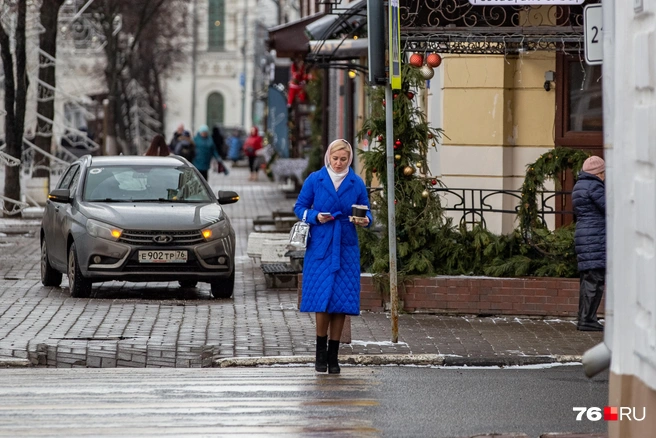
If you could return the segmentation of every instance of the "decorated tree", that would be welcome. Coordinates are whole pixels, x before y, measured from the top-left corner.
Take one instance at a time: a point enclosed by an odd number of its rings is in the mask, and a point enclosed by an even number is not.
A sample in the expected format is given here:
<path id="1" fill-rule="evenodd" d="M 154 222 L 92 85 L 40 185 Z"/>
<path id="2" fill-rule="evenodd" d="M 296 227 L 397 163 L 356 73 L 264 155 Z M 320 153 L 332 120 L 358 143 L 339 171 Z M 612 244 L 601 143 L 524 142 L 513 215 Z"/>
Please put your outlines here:
<path id="1" fill-rule="evenodd" d="M 407 65 L 403 69 L 403 82 L 401 90 L 395 90 L 393 102 L 385 102 L 383 87 L 370 89 L 371 113 L 358 135 L 360 141 L 368 140 L 369 149 L 358 151 L 363 162 L 367 186 L 371 186 L 374 178 L 384 189 L 371 194 L 371 202 L 375 220 L 382 226 L 372 230 L 361 230 L 361 246 L 369 250 L 361 252 L 363 266 L 375 273 L 383 273 L 389 270 L 387 180 L 386 129 L 385 105 L 393 105 L 394 137 L 394 186 L 396 217 L 397 253 L 397 268 L 400 275 L 429 275 L 434 273 L 438 255 L 434 250 L 440 230 L 445 221 L 437 195 L 430 189 L 438 183 L 428 169 L 427 154 L 430 148 L 435 148 L 443 130 L 430 127 L 423 112 L 416 104 L 415 97 L 426 82 L 419 70 Z"/>

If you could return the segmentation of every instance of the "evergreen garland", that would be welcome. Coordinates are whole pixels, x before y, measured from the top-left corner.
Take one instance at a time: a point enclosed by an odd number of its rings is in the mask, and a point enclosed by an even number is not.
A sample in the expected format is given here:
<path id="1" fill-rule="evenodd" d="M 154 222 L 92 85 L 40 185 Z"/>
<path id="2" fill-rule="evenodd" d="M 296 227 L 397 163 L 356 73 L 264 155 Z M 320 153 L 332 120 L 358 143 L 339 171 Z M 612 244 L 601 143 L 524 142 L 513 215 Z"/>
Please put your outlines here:
<path id="1" fill-rule="evenodd" d="M 545 190 L 544 184 L 547 179 L 553 180 L 558 191 L 560 187 L 559 175 L 567 169 L 571 169 L 576 177 L 582 167 L 583 163 L 590 155 L 581 150 L 558 147 L 540 156 L 534 163 L 527 165 L 525 179 L 522 186 L 521 203 L 518 214 L 520 221 L 520 227 L 525 231 L 530 230 L 544 226 L 538 217 L 537 195 L 539 191 Z"/>

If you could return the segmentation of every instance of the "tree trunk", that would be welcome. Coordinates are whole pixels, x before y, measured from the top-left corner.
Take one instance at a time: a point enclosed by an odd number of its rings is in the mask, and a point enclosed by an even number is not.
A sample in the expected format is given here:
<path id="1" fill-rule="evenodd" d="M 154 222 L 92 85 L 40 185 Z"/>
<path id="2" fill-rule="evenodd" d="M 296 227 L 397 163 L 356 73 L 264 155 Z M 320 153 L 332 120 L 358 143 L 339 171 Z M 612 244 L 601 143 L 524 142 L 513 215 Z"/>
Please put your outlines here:
<path id="1" fill-rule="evenodd" d="M 16 72 L 14 75 L 14 60 L 12 56 L 9 35 L 4 27 L 0 22 L 0 50 L 5 78 L 5 109 L 7 113 L 5 117 L 5 130 L 6 152 L 13 157 L 21 159 L 27 88 L 29 84 L 27 79 L 25 46 L 26 0 L 19 0 L 17 4 L 17 16 L 15 32 L 15 68 Z M 5 168 L 5 182 L 4 197 L 19 201 L 21 197 L 20 180 L 20 166 L 14 166 Z"/>
<path id="2" fill-rule="evenodd" d="M 56 85 L 56 71 L 54 63 L 49 59 L 39 57 L 46 65 L 39 68 L 39 82 L 37 86 L 40 99 L 37 104 L 37 113 L 46 119 L 54 120 L 55 111 L 54 104 L 55 95 L 53 90 Z M 45 31 L 40 34 L 40 49 L 54 59 L 56 55 L 56 49 L 58 13 L 65 0 L 43 0 L 40 10 L 40 21 Z M 35 143 L 37 147 L 47 152 L 53 153 L 55 149 L 52 144 L 52 125 L 48 120 L 37 119 L 37 126 Z M 35 163 L 49 168 L 49 159 L 35 151 Z M 50 171 L 42 168 L 35 172 L 34 177 L 49 177 Z M 50 97 L 44 100 L 46 96 Z"/>

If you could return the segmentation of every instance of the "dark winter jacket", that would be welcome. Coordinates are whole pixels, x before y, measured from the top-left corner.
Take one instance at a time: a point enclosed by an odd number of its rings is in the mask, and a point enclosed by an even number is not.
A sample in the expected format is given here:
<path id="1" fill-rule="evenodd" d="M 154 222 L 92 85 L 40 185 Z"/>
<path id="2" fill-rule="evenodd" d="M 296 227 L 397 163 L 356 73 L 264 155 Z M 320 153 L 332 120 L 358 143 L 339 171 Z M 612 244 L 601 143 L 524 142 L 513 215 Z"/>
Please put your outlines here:
<path id="1" fill-rule="evenodd" d="M 579 271 L 594 269 L 606 269 L 606 221 L 605 217 L 606 207 L 605 188 L 604 183 L 598 176 L 581 171 L 572 193 L 572 202 L 576 219 L 575 242 Z"/>

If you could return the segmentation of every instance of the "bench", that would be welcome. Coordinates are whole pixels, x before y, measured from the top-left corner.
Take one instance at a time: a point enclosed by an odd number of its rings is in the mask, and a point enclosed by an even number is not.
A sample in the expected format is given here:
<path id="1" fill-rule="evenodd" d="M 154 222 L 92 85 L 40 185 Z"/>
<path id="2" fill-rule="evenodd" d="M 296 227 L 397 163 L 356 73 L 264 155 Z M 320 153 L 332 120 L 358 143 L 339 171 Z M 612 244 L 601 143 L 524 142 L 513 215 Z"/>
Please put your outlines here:
<path id="1" fill-rule="evenodd" d="M 253 220 L 253 230 L 257 232 L 289 232 L 294 224 L 298 220 L 293 211 L 275 211 L 269 216 L 259 216 Z"/>
<path id="2" fill-rule="evenodd" d="M 278 233 L 256 232 L 251 232 L 248 238 L 246 254 L 251 258 L 259 260 L 262 256 L 263 246 L 264 242 L 268 240 L 287 243 L 289 239 L 289 233 Z"/>
<path id="3" fill-rule="evenodd" d="M 264 274 L 267 288 L 296 288 L 298 284 L 297 285 L 298 272 L 288 263 L 268 263 L 260 265 Z"/>

